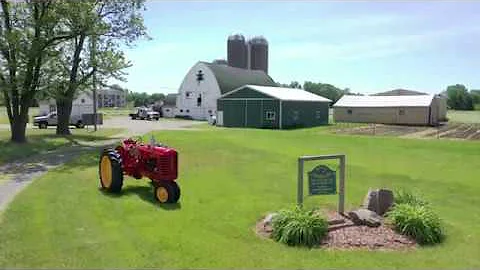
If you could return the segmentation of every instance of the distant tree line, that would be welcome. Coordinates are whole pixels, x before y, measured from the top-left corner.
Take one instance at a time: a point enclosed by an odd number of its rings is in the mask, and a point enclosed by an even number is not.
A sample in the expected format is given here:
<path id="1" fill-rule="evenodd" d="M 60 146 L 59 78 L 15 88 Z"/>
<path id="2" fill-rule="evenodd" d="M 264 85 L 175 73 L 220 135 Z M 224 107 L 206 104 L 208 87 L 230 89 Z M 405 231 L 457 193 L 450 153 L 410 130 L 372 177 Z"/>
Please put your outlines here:
<path id="1" fill-rule="evenodd" d="M 127 95 L 127 102 L 132 103 L 134 107 L 146 106 L 159 102 L 163 101 L 165 99 L 165 95 L 163 93 L 159 93 L 149 94 L 145 92 L 141 93 L 137 92 L 133 92 L 129 91 Z"/>
<path id="2" fill-rule="evenodd" d="M 475 104 L 480 104 L 480 90 L 468 90 L 464 85 L 460 84 L 456 84 L 454 85 L 449 85 L 444 93 L 445 93 L 447 97 L 447 106 L 452 109 L 457 110 L 475 110 Z"/>
<path id="3" fill-rule="evenodd" d="M 363 95 L 358 93 L 352 93 L 349 88 L 341 89 L 331 84 L 324 83 L 318 82 L 320 83 L 316 83 L 309 81 L 304 81 L 303 87 L 298 81 L 293 81 L 289 84 L 278 83 L 279 86 L 284 87 L 291 88 L 304 89 L 304 90 L 332 100 L 332 103 L 334 103 L 340 99 L 344 95 Z"/>

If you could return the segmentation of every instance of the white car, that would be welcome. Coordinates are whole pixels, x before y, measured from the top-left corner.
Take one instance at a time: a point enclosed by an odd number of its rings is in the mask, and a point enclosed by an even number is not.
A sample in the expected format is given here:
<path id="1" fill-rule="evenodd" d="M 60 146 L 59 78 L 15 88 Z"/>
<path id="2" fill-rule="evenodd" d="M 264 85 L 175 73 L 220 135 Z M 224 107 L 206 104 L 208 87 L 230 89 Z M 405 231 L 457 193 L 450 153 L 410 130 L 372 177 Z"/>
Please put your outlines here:
<path id="1" fill-rule="evenodd" d="M 47 114 L 34 117 L 34 125 L 39 127 L 39 129 L 45 129 L 49 126 L 56 126 L 58 122 L 57 116 L 57 112 L 55 111 Z M 70 119 L 70 125 L 74 125 L 78 128 L 84 128 L 84 123 L 83 123 L 81 118 L 77 116 L 72 115 Z"/>

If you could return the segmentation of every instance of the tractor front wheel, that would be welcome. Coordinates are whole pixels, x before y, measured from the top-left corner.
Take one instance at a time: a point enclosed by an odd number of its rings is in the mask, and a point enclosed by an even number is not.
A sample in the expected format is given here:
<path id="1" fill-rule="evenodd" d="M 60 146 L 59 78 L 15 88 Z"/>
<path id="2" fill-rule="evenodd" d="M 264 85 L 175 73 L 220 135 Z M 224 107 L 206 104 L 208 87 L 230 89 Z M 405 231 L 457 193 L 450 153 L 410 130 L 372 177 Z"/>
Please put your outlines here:
<path id="1" fill-rule="evenodd" d="M 99 165 L 99 169 L 100 183 L 102 188 L 107 191 L 116 193 L 120 192 L 123 184 L 123 174 L 121 162 L 121 158 L 117 151 L 113 149 L 105 149 L 102 153 L 100 157 Z"/>
<path id="2" fill-rule="evenodd" d="M 158 182 L 154 182 L 154 193 L 155 199 L 161 203 L 175 203 L 179 200 L 180 196 L 180 189 L 177 183 L 173 181 L 160 181 Z"/>

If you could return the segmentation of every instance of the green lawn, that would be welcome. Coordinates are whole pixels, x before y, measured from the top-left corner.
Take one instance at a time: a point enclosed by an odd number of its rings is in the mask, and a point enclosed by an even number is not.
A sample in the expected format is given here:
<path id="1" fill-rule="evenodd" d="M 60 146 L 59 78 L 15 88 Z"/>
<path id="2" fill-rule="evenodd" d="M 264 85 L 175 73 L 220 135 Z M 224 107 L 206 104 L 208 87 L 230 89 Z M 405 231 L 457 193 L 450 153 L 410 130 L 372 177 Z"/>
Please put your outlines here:
<path id="1" fill-rule="evenodd" d="M 86 141 L 105 140 L 110 139 L 111 136 L 121 133 L 123 129 L 100 129 L 96 132 L 92 132 L 91 130 L 81 129 L 71 129 L 72 136 L 55 136 L 55 128 L 52 128 L 41 130 L 37 128 L 27 128 L 27 137 L 28 143 L 24 144 L 15 144 L 10 142 L 10 138 L 11 134 L 9 130 L 5 129 L 0 129 L 0 165 L 6 162 L 24 158 L 31 155 L 40 153 L 43 151 L 52 150 L 64 146 L 72 145 L 80 141 Z"/>
<path id="2" fill-rule="evenodd" d="M 458 111 L 450 110 L 447 112 L 447 116 L 450 122 L 469 123 L 480 123 L 480 110 L 470 111 Z"/>
<path id="3" fill-rule="evenodd" d="M 288 131 L 221 129 L 210 127 L 199 131 L 163 131 L 156 134 L 158 140 L 179 150 L 180 170 L 179 183 L 182 189 L 181 205 L 174 207 L 161 207 L 153 201 L 153 194 L 147 181 L 139 181 L 128 178 L 121 196 L 109 196 L 98 190 L 98 152 L 87 155 L 49 173 L 36 181 L 20 194 L 0 218 L 0 268 L 12 267 L 59 268 L 203 268 L 333 268 L 480 268 L 480 198 L 478 194 L 480 187 L 480 143 L 440 140 L 420 140 L 327 134 L 323 128 Z M 346 201 L 348 208 L 359 206 L 369 187 L 407 187 L 422 191 L 445 221 L 448 235 L 446 242 L 438 246 L 403 252 L 369 251 L 338 251 L 315 249 L 291 248 L 256 236 L 253 229 L 256 220 L 266 213 L 293 204 L 296 199 L 296 160 L 299 155 L 327 154 L 347 153 Z M 305 199 L 306 206 L 335 207 L 337 198 L 333 196 L 318 196 Z"/>

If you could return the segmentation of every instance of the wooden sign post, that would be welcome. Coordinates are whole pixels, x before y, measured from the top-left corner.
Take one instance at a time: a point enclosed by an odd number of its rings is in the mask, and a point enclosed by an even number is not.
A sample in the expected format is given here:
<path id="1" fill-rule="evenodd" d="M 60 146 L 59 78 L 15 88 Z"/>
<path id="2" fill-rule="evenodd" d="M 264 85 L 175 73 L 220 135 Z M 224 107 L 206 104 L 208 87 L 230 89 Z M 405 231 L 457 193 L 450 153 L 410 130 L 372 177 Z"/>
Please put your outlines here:
<path id="1" fill-rule="evenodd" d="M 303 190 L 304 162 L 308 161 L 325 160 L 338 159 L 340 163 L 339 188 L 338 194 L 339 194 L 338 212 L 342 214 L 344 213 L 345 195 L 345 154 L 338 154 L 334 155 L 304 156 L 298 158 L 298 171 L 297 194 L 297 204 L 302 207 L 304 199 Z M 328 195 L 337 194 L 336 177 L 336 172 L 324 165 L 318 165 L 313 170 L 308 173 L 308 180 L 309 185 L 308 188 L 310 196 L 315 195 Z"/>

